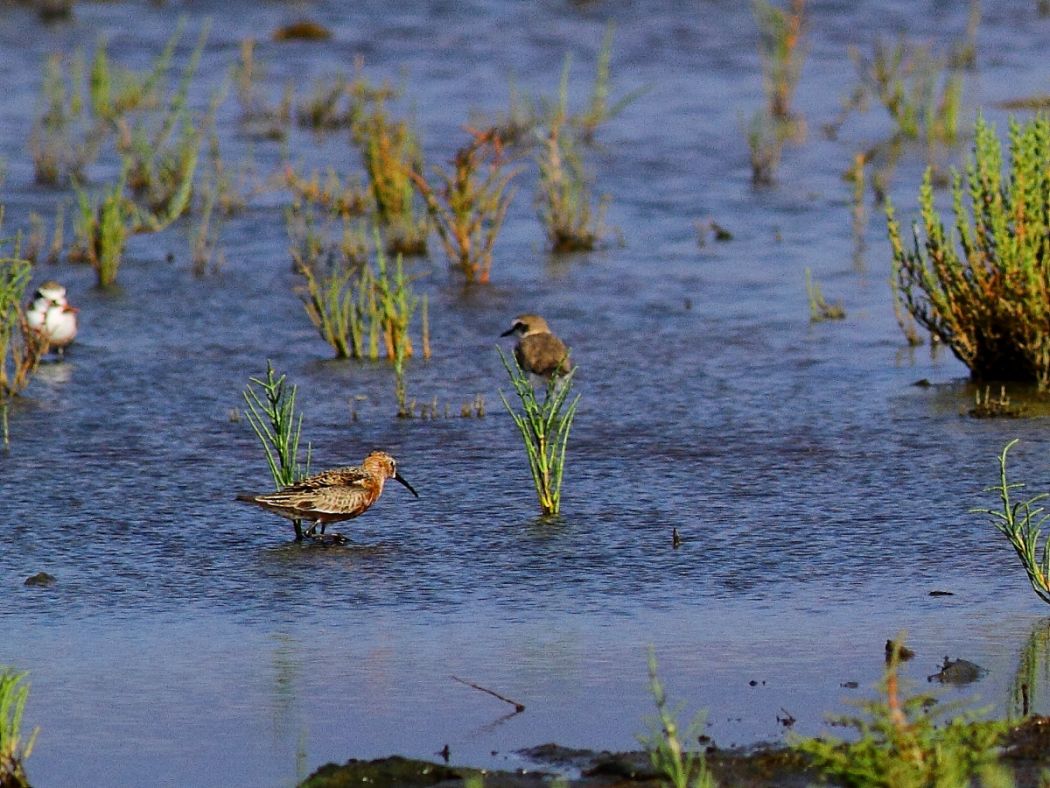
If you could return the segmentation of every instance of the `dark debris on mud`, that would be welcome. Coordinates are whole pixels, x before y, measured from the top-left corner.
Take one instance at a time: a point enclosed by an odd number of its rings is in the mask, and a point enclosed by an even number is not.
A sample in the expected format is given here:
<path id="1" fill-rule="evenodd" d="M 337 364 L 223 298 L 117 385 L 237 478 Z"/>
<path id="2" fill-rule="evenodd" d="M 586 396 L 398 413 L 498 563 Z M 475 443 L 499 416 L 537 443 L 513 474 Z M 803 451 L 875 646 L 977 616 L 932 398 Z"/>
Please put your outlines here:
<path id="1" fill-rule="evenodd" d="M 321 767 L 300 784 L 300 788 L 340 788 L 363 785 L 406 788 L 463 786 L 466 780 L 480 778 L 486 788 L 537 788 L 550 785 L 556 776 L 570 774 L 566 784 L 574 788 L 656 788 L 662 784 L 644 752 L 599 752 L 546 744 L 519 751 L 519 755 L 537 764 L 537 771 L 495 771 L 451 766 L 396 756 L 368 761 L 353 759 L 342 765 L 330 763 Z M 801 754 L 783 746 L 759 746 L 742 750 L 722 750 L 710 746 L 706 755 L 708 765 L 718 784 L 756 788 L 761 785 L 782 788 L 798 788 L 824 782 Z M 1034 715 L 1012 729 L 1004 742 L 1001 762 L 1012 771 L 1017 788 L 1042 786 L 1041 775 L 1050 765 L 1050 717 Z"/>

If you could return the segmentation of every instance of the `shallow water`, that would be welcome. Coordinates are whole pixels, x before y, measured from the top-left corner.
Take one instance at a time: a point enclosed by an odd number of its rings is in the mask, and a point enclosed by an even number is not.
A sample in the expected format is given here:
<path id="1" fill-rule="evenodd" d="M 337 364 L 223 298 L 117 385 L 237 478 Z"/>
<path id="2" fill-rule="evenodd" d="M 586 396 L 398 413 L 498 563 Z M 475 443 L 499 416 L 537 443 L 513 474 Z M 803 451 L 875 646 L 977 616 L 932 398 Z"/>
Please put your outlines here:
<path id="1" fill-rule="evenodd" d="M 108 38 L 114 59 L 141 68 L 158 52 L 180 13 L 188 17 L 182 60 L 207 15 L 216 15 L 194 99 L 201 106 L 235 60 L 242 37 L 257 36 L 271 102 L 288 79 L 303 87 L 364 55 L 369 77 L 403 82 L 431 161 L 448 160 L 470 114 L 503 112 L 512 79 L 523 93 L 554 96 L 563 54 L 572 52 L 575 106 L 585 99 L 606 20 L 614 20 L 613 97 L 643 86 L 648 90 L 601 130 L 589 159 L 625 244 L 559 260 L 545 254 L 527 172 L 498 245 L 491 286 L 463 294 L 434 241 L 431 261 L 411 263 L 430 302 L 434 358 L 409 366 L 410 395 L 452 409 L 482 393 L 489 413 L 481 419 L 398 420 L 387 366 L 333 362 L 294 294 L 279 192 L 265 193 L 221 229 L 225 267 L 200 279 L 191 275 L 186 227 L 133 239 L 115 291 L 97 291 L 85 266 L 40 267 L 37 279 L 60 278 L 81 310 L 81 337 L 63 362 L 47 365 L 11 414 L 11 451 L 0 455 L 0 486 L 7 537 L 0 549 L 0 661 L 31 672 L 27 722 L 42 729 L 28 769 L 35 785 L 288 785 L 327 761 L 399 753 L 432 758 L 447 743 L 457 764 L 518 765 L 514 750 L 553 740 L 572 747 L 631 748 L 651 708 L 644 665 L 652 644 L 671 697 L 707 714 L 709 733 L 722 745 L 781 739 L 784 709 L 807 734 L 878 680 L 884 641 L 904 628 L 918 656 L 907 671 L 922 687 L 946 654 L 990 669 L 976 686 L 946 693 L 1011 711 L 1013 680 L 1024 652 L 1047 665 L 1044 610 L 1007 547 L 969 508 L 986 502 L 1001 445 L 1015 436 L 1014 476 L 1046 490 L 1047 420 L 975 420 L 963 416 L 974 398 L 964 367 L 947 354 L 906 348 L 893 316 L 883 218 L 871 205 L 862 259 L 856 260 L 845 171 L 853 153 L 890 131 L 879 110 L 851 118 L 834 143 L 820 135 L 854 81 L 845 47 L 899 32 L 943 42 L 963 31 L 965 3 L 826 3 L 812 7 L 811 47 L 796 102 L 810 129 L 804 144 L 786 147 L 777 187 L 753 190 L 742 125 L 763 99 L 748 4 L 528 4 L 491 1 L 392 11 L 386 3 L 313 3 L 308 14 L 334 29 L 331 43 L 269 43 L 270 31 L 299 14 L 286 6 L 78 4 L 73 21 L 45 28 L 23 7 L 0 8 L 0 72 L 9 96 L 0 106 L 6 230 L 26 226 L 30 209 L 49 217 L 65 194 L 34 186 L 26 144 L 45 54 Z M 356 462 L 375 446 L 394 453 L 421 499 L 394 485 L 374 509 L 347 529 L 355 543 L 346 549 L 300 548 L 280 519 L 232 502 L 235 491 L 268 488 L 269 476 L 247 422 L 230 420 L 249 377 L 263 375 L 267 358 L 296 385 L 316 468 Z M 582 400 L 571 438 L 562 518 L 539 521 L 523 452 L 497 392 L 510 390 L 494 348 L 513 314 L 540 311 L 573 348 Z M 1032 2 L 986 8 L 965 105 L 1003 123 L 992 103 L 1045 89 L 1044 49 L 1050 21 L 1036 19 Z M 232 95 L 220 113 L 224 157 L 267 174 L 280 165 L 280 146 L 240 136 Z M 321 138 L 296 130 L 289 145 L 296 163 L 358 171 L 358 157 L 339 134 Z M 803 274 L 808 266 L 830 300 L 843 300 L 846 321 L 810 325 Z M 890 190 L 902 216 L 912 216 L 922 160 L 915 152 L 901 164 Z M 732 242 L 697 245 L 694 221 L 713 218 L 734 233 Z M 455 674 L 526 704 L 524 713 L 452 680 Z M 41 570 L 57 577 L 54 588 L 25 588 L 22 580 Z M 90 174 L 102 183 L 114 164 L 105 158 Z"/>

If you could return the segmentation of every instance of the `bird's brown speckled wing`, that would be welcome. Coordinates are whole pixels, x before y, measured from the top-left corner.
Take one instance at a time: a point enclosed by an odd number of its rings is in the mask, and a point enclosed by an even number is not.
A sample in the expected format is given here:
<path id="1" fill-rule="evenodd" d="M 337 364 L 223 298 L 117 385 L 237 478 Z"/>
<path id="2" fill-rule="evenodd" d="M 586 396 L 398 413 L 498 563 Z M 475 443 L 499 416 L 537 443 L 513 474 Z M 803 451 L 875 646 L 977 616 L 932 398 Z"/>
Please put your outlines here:
<path id="1" fill-rule="evenodd" d="M 516 357 L 520 365 L 524 369 L 533 371 L 537 375 L 548 377 L 560 369 L 563 373 L 568 371 L 570 364 L 567 354 L 567 348 L 561 340 L 552 334 L 548 333 L 541 333 L 523 337 L 516 349 Z"/>
<path id="2" fill-rule="evenodd" d="M 333 487 L 362 487 L 364 482 L 371 477 L 359 467 L 344 467 L 325 471 L 305 478 L 280 490 L 280 493 L 304 493 L 315 492 Z"/>

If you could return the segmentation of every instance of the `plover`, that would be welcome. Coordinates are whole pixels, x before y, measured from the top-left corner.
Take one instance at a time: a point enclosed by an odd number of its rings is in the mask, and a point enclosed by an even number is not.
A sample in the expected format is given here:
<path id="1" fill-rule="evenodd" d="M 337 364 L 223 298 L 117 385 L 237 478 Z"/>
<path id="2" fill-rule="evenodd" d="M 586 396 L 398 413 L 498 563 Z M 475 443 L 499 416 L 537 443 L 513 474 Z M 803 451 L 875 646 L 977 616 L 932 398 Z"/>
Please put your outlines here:
<path id="1" fill-rule="evenodd" d="M 235 499 L 257 505 L 290 520 L 295 524 L 297 541 L 303 537 L 299 521 L 309 521 L 315 523 L 307 534 L 312 534 L 318 525 L 323 535 L 326 524 L 355 518 L 370 508 L 381 496 L 385 481 L 392 478 L 401 483 L 418 498 L 418 493 L 397 471 L 395 458 L 384 452 L 376 451 L 368 455 L 360 465 L 329 470 L 308 477 L 272 493 L 258 494 L 238 494 Z"/>
<path id="2" fill-rule="evenodd" d="M 54 281 L 47 281 L 39 286 L 35 292 L 33 301 L 26 310 L 26 319 L 29 326 L 45 337 L 51 346 L 61 355 L 66 347 L 72 343 L 77 334 L 77 309 L 69 304 L 66 297 L 66 288 Z"/>
<path id="3" fill-rule="evenodd" d="M 526 372 L 548 380 L 555 374 L 566 374 L 571 368 L 569 352 L 563 342 L 553 334 L 544 318 L 534 314 L 521 314 L 514 318 L 510 328 L 500 336 L 518 335 L 518 340 L 514 349 L 514 354 L 519 366 Z"/>

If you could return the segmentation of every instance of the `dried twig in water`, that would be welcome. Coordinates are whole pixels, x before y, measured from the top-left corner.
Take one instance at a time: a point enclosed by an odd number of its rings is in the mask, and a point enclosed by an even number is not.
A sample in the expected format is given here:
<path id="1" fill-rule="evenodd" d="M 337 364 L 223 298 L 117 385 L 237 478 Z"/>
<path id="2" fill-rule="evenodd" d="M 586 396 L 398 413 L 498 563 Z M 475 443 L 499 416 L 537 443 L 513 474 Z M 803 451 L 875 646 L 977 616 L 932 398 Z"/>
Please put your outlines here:
<path id="1" fill-rule="evenodd" d="M 512 705 L 515 707 L 515 713 L 519 713 L 525 711 L 525 705 L 516 701 L 510 699 L 492 690 L 452 675 L 451 678 L 458 682 L 493 696 L 500 700 Z"/>

